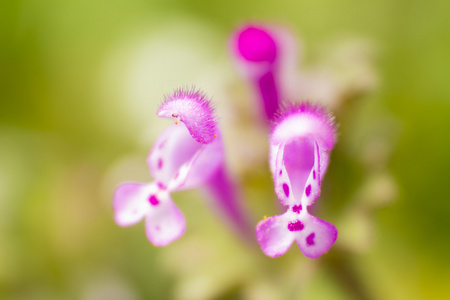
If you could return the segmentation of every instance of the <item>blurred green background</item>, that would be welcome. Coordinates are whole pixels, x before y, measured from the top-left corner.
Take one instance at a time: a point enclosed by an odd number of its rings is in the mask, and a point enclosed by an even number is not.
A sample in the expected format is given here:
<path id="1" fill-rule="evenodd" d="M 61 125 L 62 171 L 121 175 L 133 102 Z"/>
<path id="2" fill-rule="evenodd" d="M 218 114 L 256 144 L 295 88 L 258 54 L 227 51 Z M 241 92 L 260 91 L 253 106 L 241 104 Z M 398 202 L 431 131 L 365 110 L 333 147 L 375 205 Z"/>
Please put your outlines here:
<path id="1" fill-rule="evenodd" d="M 87 0 L 2 1 L 0 10 L 0 299 L 442 299 L 450 297 L 450 258 L 449 254 L 450 204 L 448 200 L 450 114 L 450 23 L 449 4 L 445 1 L 355 1 L 199 1 Z M 377 88 L 347 101 L 335 109 L 340 135 L 325 181 L 319 216 L 335 224 L 340 232 L 337 244 L 325 256 L 313 261 L 306 259 L 295 246 L 284 256 L 276 259 L 266 258 L 256 246 L 249 246 L 235 237 L 210 212 L 196 192 L 181 193 L 174 196 L 188 220 L 187 234 L 167 248 L 155 248 L 146 239 L 142 223 L 129 228 L 119 228 L 113 221 L 111 204 L 114 187 L 123 180 L 150 181 L 145 161 L 146 155 L 158 133 L 170 123 L 155 117 L 155 110 L 165 94 L 180 86 L 195 84 L 213 97 L 219 112 L 233 109 L 232 99 L 245 100 L 249 89 L 233 69 L 227 49 L 228 36 L 240 23 L 257 20 L 281 24 L 290 28 L 301 41 L 304 65 L 315 65 L 336 40 L 357 39 L 368 41 L 379 83 Z M 262 165 L 251 172 L 232 169 L 243 186 L 255 223 L 265 215 L 277 214 L 268 166 Z M 225 146 L 231 150 L 239 147 L 229 129 Z M 228 118 L 224 115 L 221 125 L 226 132 Z"/>

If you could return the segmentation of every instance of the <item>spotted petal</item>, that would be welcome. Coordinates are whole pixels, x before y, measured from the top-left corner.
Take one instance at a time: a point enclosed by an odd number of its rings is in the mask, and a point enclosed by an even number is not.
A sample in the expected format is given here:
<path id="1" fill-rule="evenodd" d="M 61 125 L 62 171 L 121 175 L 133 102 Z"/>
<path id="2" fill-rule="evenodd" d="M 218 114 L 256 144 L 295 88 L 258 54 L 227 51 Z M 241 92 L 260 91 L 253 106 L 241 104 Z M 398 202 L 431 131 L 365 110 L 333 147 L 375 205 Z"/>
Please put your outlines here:
<path id="1" fill-rule="evenodd" d="M 334 118 L 319 106 L 314 106 L 308 103 L 303 103 L 299 105 L 293 104 L 289 104 L 280 112 L 275 120 L 270 140 L 271 147 L 275 147 L 295 139 L 312 139 L 318 143 L 321 160 L 320 158 L 321 179 L 324 176 L 329 162 L 329 152 L 333 149 L 336 139 L 336 129 L 334 123 Z M 271 160 L 271 166 L 274 168 L 276 157 L 272 155 Z"/>
<path id="2" fill-rule="evenodd" d="M 157 180 L 167 185 L 174 177 L 178 177 L 181 167 L 190 162 L 199 150 L 205 146 L 194 140 L 185 126 L 180 124 L 170 126 L 160 134 L 148 156 L 147 162 L 152 176 Z"/>
<path id="3" fill-rule="evenodd" d="M 275 185 L 275 190 L 279 199 L 283 205 L 296 205 L 301 204 L 310 206 L 320 194 L 320 183 L 327 168 L 329 159 L 329 153 L 333 147 L 335 142 L 335 129 L 331 118 L 320 108 L 305 104 L 304 105 L 291 107 L 281 114 L 271 134 L 271 148 L 270 163 Z"/>
<path id="4" fill-rule="evenodd" d="M 156 246 L 165 246 L 178 239 L 184 234 L 186 225 L 184 217 L 182 213 L 174 203 L 167 192 L 160 192 L 152 198 L 153 202 L 149 211 L 146 217 L 146 224 L 145 226 L 148 239 Z"/>
<path id="5" fill-rule="evenodd" d="M 114 195 L 113 205 L 114 213 L 114 218 L 117 224 L 121 226 L 130 226 L 135 224 L 142 220 L 148 210 L 148 206 L 146 202 L 146 197 L 148 194 L 157 190 L 157 186 L 138 183 L 123 183 L 116 188 Z"/>
<path id="6" fill-rule="evenodd" d="M 147 160 L 152 176 L 159 181 L 164 183 L 170 191 L 193 188 L 205 183 L 214 172 L 222 165 L 224 156 L 223 143 L 219 132 L 210 144 L 201 144 L 193 140 L 186 127 L 182 125 L 172 125 L 162 133 L 156 142 Z"/>
<path id="7" fill-rule="evenodd" d="M 270 164 L 274 179 L 276 193 L 283 205 L 290 206 L 285 214 L 262 221 L 257 228 L 257 236 L 263 250 L 268 256 L 278 256 L 284 254 L 289 247 L 287 241 L 295 240 L 306 257 L 316 258 L 328 251 L 337 238 L 337 230 L 333 225 L 310 215 L 307 210 L 308 206 L 312 205 L 320 193 L 321 180 L 328 166 L 329 152 L 333 148 L 335 141 L 335 128 L 329 116 L 320 108 L 305 104 L 300 106 L 291 106 L 281 113 L 271 134 Z"/>
<path id="8" fill-rule="evenodd" d="M 202 147 L 191 160 L 187 166 L 187 173 L 185 181 L 175 186 L 176 189 L 186 189 L 196 187 L 203 183 L 205 183 L 219 168 L 223 168 L 224 160 L 224 154 L 223 143 L 221 135 L 217 134 L 215 140 L 211 143 Z"/>
<path id="9" fill-rule="evenodd" d="M 261 246 L 262 250 L 267 256 L 272 257 L 277 257 L 283 255 L 291 246 L 294 240 L 294 235 L 290 234 L 287 228 L 288 223 L 284 215 L 280 215 L 267 218 L 263 220 L 257 225 L 256 230 L 256 234 L 258 242 Z"/>
<path id="10" fill-rule="evenodd" d="M 275 148 L 275 155 L 276 159 L 273 172 L 274 176 L 274 182 L 276 194 L 283 205 L 290 205 L 290 206 L 302 204 L 306 206 L 312 205 L 314 201 L 320 194 L 320 155 L 318 143 L 309 138 L 304 139 L 298 138 L 282 144 Z"/>
<path id="11" fill-rule="evenodd" d="M 215 191 L 217 187 L 224 187 L 228 189 L 226 196 L 218 197 L 216 193 L 211 193 L 211 198 L 218 208 L 226 208 L 225 215 L 232 221 L 243 223 L 241 216 L 233 185 L 227 181 L 228 176 L 217 176 L 225 174 L 223 143 L 209 101 L 200 91 L 190 90 L 178 90 L 164 101 L 158 111 L 159 116 L 172 118 L 176 120 L 175 124 L 164 130 L 155 143 L 148 157 L 147 162 L 155 182 L 149 185 L 133 185 L 118 188 L 115 204 L 116 218 L 119 224 L 131 225 L 137 222 L 145 216 L 146 220 L 146 231 L 149 239 L 155 246 L 165 246 L 180 237 L 185 232 L 185 222 L 182 214 L 169 197 L 169 192 L 205 185 Z"/>
<path id="12" fill-rule="evenodd" d="M 317 258 L 328 251 L 334 243 L 336 241 L 338 232 L 334 225 L 330 223 L 320 219 L 308 214 L 306 214 L 302 220 L 305 227 L 301 235 L 296 238 L 296 241 L 300 249 L 304 255 L 310 258 Z"/>
<path id="13" fill-rule="evenodd" d="M 271 257 L 277 257 L 283 255 L 290 247 L 295 240 L 304 255 L 310 258 L 318 258 L 329 250 L 336 240 L 337 236 L 337 230 L 332 224 L 310 215 L 307 211 L 303 211 L 300 205 L 295 208 L 284 213 L 284 214 L 268 218 L 263 220 L 257 225 L 256 230 L 257 239 L 260 244 L 262 249 L 265 254 Z"/>

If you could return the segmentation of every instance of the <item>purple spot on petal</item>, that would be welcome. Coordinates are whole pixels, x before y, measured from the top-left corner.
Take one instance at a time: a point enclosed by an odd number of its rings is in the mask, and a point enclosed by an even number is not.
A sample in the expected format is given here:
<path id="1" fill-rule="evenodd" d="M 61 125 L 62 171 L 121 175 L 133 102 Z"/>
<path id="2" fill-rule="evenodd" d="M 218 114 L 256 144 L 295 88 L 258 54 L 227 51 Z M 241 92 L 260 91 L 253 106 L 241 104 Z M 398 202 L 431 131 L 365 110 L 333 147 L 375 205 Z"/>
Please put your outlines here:
<path id="1" fill-rule="evenodd" d="M 282 168 L 279 173 L 280 177 L 282 174 Z"/>
<path id="2" fill-rule="evenodd" d="M 296 214 L 300 214 L 300 212 L 302 209 L 302 205 L 294 205 L 292 208 L 293 212 L 298 213 Z"/>
<path id="3" fill-rule="evenodd" d="M 308 198 L 311 192 L 311 185 L 308 185 L 306 188 L 305 193 Z"/>
<path id="4" fill-rule="evenodd" d="M 299 231 L 303 229 L 304 227 L 303 223 L 300 221 L 298 220 L 294 222 L 290 222 L 288 225 L 288 230 L 292 232 L 295 231 Z"/>
<path id="5" fill-rule="evenodd" d="M 162 141 L 158 147 L 160 149 L 162 149 L 164 146 L 166 142 L 167 141 L 163 141 L 163 143 Z"/>
<path id="6" fill-rule="evenodd" d="M 151 195 L 148 200 L 151 205 L 155 206 L 159 204 L 159 200 L 158 199 L 155 195 Z"/>
<path id="7" fill-rule="evenodd" d="M 315 244 L 314 240 L 315 234 L 314 232 L 312 233 L 306 238 L 306 242 L 308 246 L 316 245 Z"/>
<path id="8" fill-rule="evenodd" d="M 178 178 L 179 174 L 179 172 L 177 172 L 174 177 L 174 181 L 175 180 Z"/>
<path id="9" fill-rule="evenodd" d="M 314 169 L 313 172 L 313 179 L 316 179 L 316 173 Z"/>
<path id="10" fill-rule="evenodd" d="M 158 161 L 158 166 L 157 164 L 158 169 L 161 169 L 163 165 L 163 162 L 161 158 L 159 158 Z"/>
<path id="11" fill-rule="evenodd" d="M 283 189 L 286 196 L 287 197 L 289 197 L 289 187 L 285 182 L 283 185 Z"/>

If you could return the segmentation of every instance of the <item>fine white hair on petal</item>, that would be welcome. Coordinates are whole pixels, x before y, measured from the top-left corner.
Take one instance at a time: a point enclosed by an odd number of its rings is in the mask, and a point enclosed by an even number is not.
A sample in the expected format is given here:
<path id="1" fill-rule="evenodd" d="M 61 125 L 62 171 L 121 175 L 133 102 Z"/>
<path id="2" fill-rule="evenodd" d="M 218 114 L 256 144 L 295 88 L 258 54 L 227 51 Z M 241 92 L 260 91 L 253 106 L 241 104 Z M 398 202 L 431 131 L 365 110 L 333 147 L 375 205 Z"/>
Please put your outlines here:
<path id="1" fill-rule="evenodd" d="M 319 106 L 315 106 L 308 103 L 303 103 L 299 105 L 289 104 L 279 111 L 273 123 L 273 127 L 271 135 L 271 144 L 276 145 L 282 142 L 286 142 L 292 139 L 302 137 L 310 137 L 315 140 L 324 148 L 328 151 L 333 148 L 336 140 L 336 127 L 334 123 L 334 117 Z"/>
<path id="2" fill-rule="evenodd" d="M 321 106 L 313 105 L 309 103 L 303 103 L 301 104 L 288 104 L 278 112 L 276 117 L 272 124 L 272 130 L 270 138 L 270 145 L 271 149 L 270 162 L 272 172 L 279 170 L 280 162 L 277 166 L 277 157 L 280 147 L 284 148 L 284 146 L 298 139 L 305 140 L 313 140 L 317 143 L 318 147 L 316 154 L 320 161 L 320 175 L 321 179 L 325 175 L 329 161 L 329 154 L 336 142 L 336 127 L 333 116 L 325 111 Z"/>
<path id="3" fill-rule="evenodd" d="M 172 94 L 166 96 L 163 102 L 158 109 L 157 114 L 159 117 L 174 118 L 184 123 L 195 141 L 203 144 L 207 144 L 213 141 L 216 133 L 217 125 L 217 121 L 214 114 L 214 109 L 211 104 L 210 99 L 203 92 L 193 87 L 189 89 L 185 88 L 176 89 Z"/>
<path id="4" fill-rule="evenodd" d="M 163 131 L 155 142 L 147 159 L 148 166 L 155 181 L 149 184 L 131 183 L 122 184 L 116 190 L 113 205 L 116 223 L 122 226 L 127 226 L 135 224 L 145 217 L 146 223 L 146 233 L 149 240 L 154 246 L 165 246 L 181 237 L 185 231 L 185 220 L 183 215 L 170 198 L 170 192 L 199 187 L 209 187 L 225 195 L 219 196 L 213 193 L 211 197 L 216 205 L 226 210 L 225 215 L 231 220 L 239 223 L 237 227 L 246 225 L 235 195 L 234 188 L 225 172 L 223 140 L 219 130 L 210 101 L 203 92 L 192 89 L 179 89 L 165 99 L 158 112 L 158 116 L 174 118 L 177 122 Z"/>
<path id="5" fill-rule="evenodd" d="M 305 103 L 298 105 L 290 105 L 286 107 L 276 116 L 270 139 L 270 165 L 273 176 L 275 191 L 281 203 L 289 207 L 286 213 L 263 220 L 257 225 L 256 230 L 257 239 L 264 253 L 271 257 L 276 257 L 284 254 L 295 240 L 303 254 L 310 258 L 317 258 L 328 251 L 337 238 L 337 230 L 332 224 L 314 217 L 308 213 L 308 209 L 320 195 L 321 181 L 326 171 L 329 160 L 329 153 L 334 146 L 336 139 L 336 131 L 332 116 L 326 113 L 323 108 Z"/>

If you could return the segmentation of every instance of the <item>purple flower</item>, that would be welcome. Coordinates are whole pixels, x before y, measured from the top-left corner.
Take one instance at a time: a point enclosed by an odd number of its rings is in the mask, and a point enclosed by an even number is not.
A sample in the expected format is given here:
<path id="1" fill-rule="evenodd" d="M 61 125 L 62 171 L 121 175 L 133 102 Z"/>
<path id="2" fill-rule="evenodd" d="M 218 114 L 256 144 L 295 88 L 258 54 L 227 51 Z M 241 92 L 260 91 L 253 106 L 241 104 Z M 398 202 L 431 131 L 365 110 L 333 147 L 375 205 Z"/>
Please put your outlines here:
<path id="1" fill-rule="evenodd" d="M 124 183 L 118 186 L 114 194 L 113 206 L 115 222 L 121 226 L 127 226 L 134 225 L 145 217 L 146 223 L 146 233 L 149 240 L 156 246 L 165 246 L 179 238 L 185 232 L 185 220 L 183 215 L 170 197 L 170 192 L 197 187 L 208 181 L 223 168 L 223 147 L 221 138 L 210 102 L 202 92 L 193 89 L 187 90 L 180 89 L 176 91 L 163 102 L 157 113 L 160 117 L 174 118 L 177 122 L 161 133 L 149 154 L 147 161 L 151 174 L 156 181 L 147 184 L 141 183 Z"/>
<path id="2" fill-rule="evenodd" d="M 290 106 L 281 113 L 275 123 L 270 139 L 270 165 L 274 180 L 276 194 L 283 205 L 288 206 L 287 210 L 284 214 L 265 219 L 258 224 L 256 228 L 257 239 L 266 255 L 276 257 L 284 254 L 290 247 L 295 240 L 303 254 L 310 258 L 316 258 L 327 252 L 334 243 L 337 237 L 337 230 L 333 225 L 309 214 L 308 209 L 320 195 L 320 189 L 321 181 L 327 169 L 329 161 L 329 154 L 334 146 L 336 138 L 333 120 L 324 110 L 319 107 L 308 104 L 303 104 L 299 106 Z"/>

